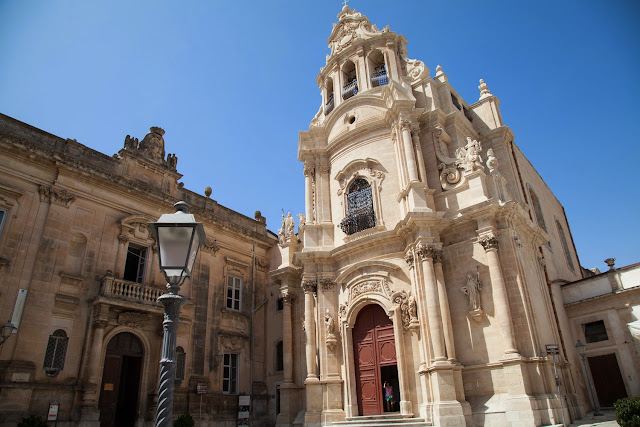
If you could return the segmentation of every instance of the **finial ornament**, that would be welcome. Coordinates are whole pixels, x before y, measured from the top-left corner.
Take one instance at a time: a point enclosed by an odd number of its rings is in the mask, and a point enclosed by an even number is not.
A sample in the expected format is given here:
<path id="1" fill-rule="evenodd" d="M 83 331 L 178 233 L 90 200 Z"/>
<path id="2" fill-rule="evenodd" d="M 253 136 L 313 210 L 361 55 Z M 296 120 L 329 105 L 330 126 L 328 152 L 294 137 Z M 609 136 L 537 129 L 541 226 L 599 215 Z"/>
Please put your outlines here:
<path id="1" fill-rule="evenodd" d="M 490 96 L 492 96 L 487 85 L 484 81 L 485 80 L 481 79 L 479 80 L 480 84 L 478 87 L 480 91 L 480 97 L 479 99 L 481 100 Z"/>
<path id="2" fill-rule="evenodd" d="M 343 0 L 342 5 L 343 3 L 343 7 L 346 7 L 349 0 Z"/>

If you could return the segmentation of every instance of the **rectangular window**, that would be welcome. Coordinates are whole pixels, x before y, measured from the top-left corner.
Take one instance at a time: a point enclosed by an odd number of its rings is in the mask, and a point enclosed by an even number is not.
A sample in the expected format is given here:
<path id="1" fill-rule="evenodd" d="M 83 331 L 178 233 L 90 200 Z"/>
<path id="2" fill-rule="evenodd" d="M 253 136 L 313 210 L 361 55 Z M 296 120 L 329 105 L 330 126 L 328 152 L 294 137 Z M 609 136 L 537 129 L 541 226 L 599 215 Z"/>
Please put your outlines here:
<path id="1" fill-rule="evenodd" d="M 123 279 L 128 281 L 140 283 L 144 283 L 146 266 L 147 252 L 148 252 L 147 248 L 133 244 L 129 244 L 126 259 Z"/>
<path id="2" fill-rule="evenodd" d="M 592 343 L 604 341 L 608 340 L 608 336 L 606 330 L 606 328 L 603 319 L 598 321 L 592 322 L 584 324 L 585 339 L 587 343 Z"/>
<path id="3" fill-rule="evenodd" d="M 284 307 L 284 305 L 283 298 L 278 298 L 276 302 L 276 311 L 282 311 Z"/>
<path id="4" fill-rule="evenodd" d="M 242 279 L 238 277 L 232 276 L 228 276 L 227 295 L 227 299 L 226 306 L 227 308 L 240 311 L 241 303 L 241 297 Z"/>
<path id="5" fill-rule="evenodd" d="M 2 236 L 3 229 L 6 216 L 7 216 L 7 211 L 0 209 L 0 236 Z"/>
<path id="6" fill-rule="evenodd" d="M 238 384 L 238 354 L 224 354 L 223 377 L 223 392 L 230 394 L 238 394 L 237 382 Z"/>

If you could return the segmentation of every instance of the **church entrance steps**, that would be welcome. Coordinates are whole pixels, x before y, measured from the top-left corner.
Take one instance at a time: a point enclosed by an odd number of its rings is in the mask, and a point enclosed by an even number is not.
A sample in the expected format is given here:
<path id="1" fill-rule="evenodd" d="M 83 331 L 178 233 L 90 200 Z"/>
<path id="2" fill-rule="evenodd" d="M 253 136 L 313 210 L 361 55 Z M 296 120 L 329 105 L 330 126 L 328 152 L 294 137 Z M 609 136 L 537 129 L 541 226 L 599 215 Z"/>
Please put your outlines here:
<path id="1" fill-rule="evenodd" d="M 391 414 L 387 415 L 377 415 L 367 416 L 347 417 L 346 421 L 334 422 L 330 425 L 334 426 L 357 427 L 397 426 L 406 427 L 431 426 L 432 424 L 421 418 L 404 418 L 397 414 Z"/>

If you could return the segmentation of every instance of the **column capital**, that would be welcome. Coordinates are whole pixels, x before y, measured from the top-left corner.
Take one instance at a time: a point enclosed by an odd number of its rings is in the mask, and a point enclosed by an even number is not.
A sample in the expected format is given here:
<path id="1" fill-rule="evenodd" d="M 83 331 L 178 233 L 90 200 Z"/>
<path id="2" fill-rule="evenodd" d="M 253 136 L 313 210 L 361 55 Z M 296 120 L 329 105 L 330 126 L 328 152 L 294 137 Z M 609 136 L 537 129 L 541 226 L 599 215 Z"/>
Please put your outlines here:
<path id="1" fill-rule="evenodd" d="M 498 245 L 499 243 L 497 237 L 496 237 L 492 235 L 485 235 L 487 236 L 482 236 L 478 238 L 478 243 L 482 245 L 485 250 L 485 251 L 494 250 L 498 250 Z"/>
<path id="2" fill-rule="evenodd" d="M 330 290 L 334 288 L 335 284 L 335 282 L 329 279 L 320 279 L 320 285 L 321 285 L 323 290 Z"/>
<path id="3" fill-rule="evenodd" d="M 434 260 L 436 249 L 433 245 L 427 245 L 421 242 L 418 242 L 415 247 L 415 255 L 421 260 L 430 259 Z"/>
<path id="4" fill-rule="evenodd" d="M 443 250 L 441 249 L 434 248 L 434 255 L 433 259 L 434 263 L 442 263 L 443 261 Z"/>
<path id="5" fill-rule="evenodd" d="M 319 169 L 321 173 L 329 173 L 330 171 L 330 167 L 329 163 L 325 162 L 323 162 L 318 165 L 318 169 Z"/>
<path id="6" fill-rule="evenodd" d="M 125 243 L 126 243 L 130 240 L 126 236 L 121 234 L 118 237 L 119 242 L 124 244 Z"/>
<path id="7" fill-rule="evenodd" d="M 315 293 L 317 290 L 317 281 L 315 280 L 304 280 L 301 285 L 305 293 Z"/>
<path id="8" fill-rule="evenodd" d="M 303 168 L 303 172 L 304 176 L 313 176 L 313 175 L 315 172 L 315 165 L 309 163 L 305 163 Z"/>
<path id="9" fill-rule="evenodd" d="M 404 131 L 404 130 L 408 130 L 411 131 L 411 121 L 410 121 L 406 119 L 400 119 L 399 124 L 400 128 Z"/>
<path id="10" fill-rule="evenodd" d="M 294 296 L 291 291 L 287 288 L 284 288 L 280 290 L 280 296 L 282 299 L 284 304 L 290 304 L 293 302 Z"/>
<path id="11" fill-rule="evenodd" d="M 95 319 L 94 318 L 93 323 L 94 328 L 105 328 L 107 324 L 107 320 L 99 319 Z"/>
<path id="12" fill-rule="evenodd" d="M 405 258 L 404 258 L 409 267 L 413 267 L 414 265 L 414 260 L 415 262 L 413 251 L 411 250 L 409 250 L 405 256 Z"/>

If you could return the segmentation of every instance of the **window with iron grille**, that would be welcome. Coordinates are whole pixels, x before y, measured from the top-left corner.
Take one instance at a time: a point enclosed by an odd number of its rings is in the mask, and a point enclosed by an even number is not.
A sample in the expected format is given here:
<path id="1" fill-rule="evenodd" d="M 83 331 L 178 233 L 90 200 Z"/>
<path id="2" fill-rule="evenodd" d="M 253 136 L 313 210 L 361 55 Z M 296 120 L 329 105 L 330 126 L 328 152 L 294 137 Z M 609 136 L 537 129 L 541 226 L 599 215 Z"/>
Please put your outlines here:
<path id="1" fill-rule="evenodd" d="M 373 207 L 372 191 L 369 182 L 363 178 L 358 178 L 352 182 L 348 189 L 347 198 L 347 215 L 339 225 L 345 234 L 350 235 L 363 230 L 375 227 L 376 223 L 375 213 Z"/>
<path id="2" fill-rule="evenodd" d="M 242 279 L 238 277 L 232 276 L 228 276 L 227 293 L 226 307 L 230 309 L 240 311 L 241 303 L 241 297 Z"/>
<path id="3" fill-rule="evenodd" d="M 47 375 L 51 376 L 55 376 L 63 369 L 68 341 L 67 333 L 63 330 L 59 329 L 49 336 L 43 366 Z"/>
<path id="4" fill-rule="evenodd" d="M 238 394 L 238 354 L 224 354 L 223 375 L 223 392 L 230 394 Z"/>
<path id="5" fill-rule="evenodd" d="M 186 355 L 184 349 L 181 347 L 176 347 L 176 361 L 175 384 L 181 384 L 185 377 L 185 365 Z"/>
<path id="6" fill-rule="evenodd" d="M 133 244 L 129 244 L 127 254 L 123 276 L 123 279 L 128 281 L 140 283 L 144 283 L 146 266 L 147 252 L 147 248 Z"/>

